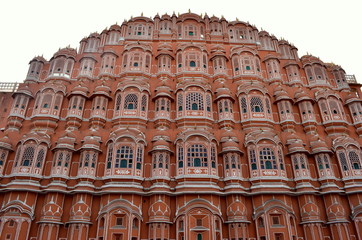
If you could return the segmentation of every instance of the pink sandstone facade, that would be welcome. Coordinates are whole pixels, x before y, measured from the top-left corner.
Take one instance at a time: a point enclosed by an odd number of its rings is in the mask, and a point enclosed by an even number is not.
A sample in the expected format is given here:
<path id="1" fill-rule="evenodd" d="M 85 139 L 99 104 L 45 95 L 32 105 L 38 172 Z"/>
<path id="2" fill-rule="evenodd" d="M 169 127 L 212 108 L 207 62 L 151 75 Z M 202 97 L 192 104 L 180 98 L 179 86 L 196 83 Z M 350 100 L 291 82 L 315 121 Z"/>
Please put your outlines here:
<path id="1" fill-rule="evenodd" d="M 26 80 L 20 84 L 8 84 L 12 93 L 1 91 L 0 98 L 2 106 L 0 117 L 0 240 L 28 239 L 33 240 L 146 240 L 362 240 L 362 172 L 361 168 L 362 100 L 360 85 L 338 65 L 323 62 L 310 54 L 299 58 L 295 46 L 247 23 L 188 13 L 175 16 L 136 17 L 82 39 L 78 50 L 69 47 L 60 49 L 49 60 L 39 57 L 32 58 Z"/>

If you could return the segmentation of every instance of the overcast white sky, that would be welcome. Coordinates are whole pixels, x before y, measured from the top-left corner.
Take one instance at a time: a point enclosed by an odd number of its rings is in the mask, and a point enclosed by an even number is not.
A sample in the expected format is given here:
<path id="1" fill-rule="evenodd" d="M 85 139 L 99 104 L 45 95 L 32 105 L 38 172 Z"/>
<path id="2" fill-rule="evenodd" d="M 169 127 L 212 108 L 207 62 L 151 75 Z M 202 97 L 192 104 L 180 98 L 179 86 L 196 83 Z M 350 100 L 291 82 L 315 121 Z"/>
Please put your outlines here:
<path id="1" fill-rule="evenodd" d="M 342 1 L 332 0 L 306 0 L 302 1 L 286 0 L 209 0 L 183 0 L 179 1 L 165 0 L 140 0 L 136 1 L 114 0 L 62 0 L 58 1 L 46 0 L 0 0 L 0 40 L 1 48 L 0 65 L 1 77 L 0 82 L 22 82 L 25 78 L 28 68 L 28 63 L 35 55 L 42 55 L 48 60 L 61 47 L 70 46 L 76 48 L 82 38 L 93 32 L 99 32 L 117 22 L 121 24 L 124 19 L 128 19 L 132 16 L 138 16 L 143 12 L 145 16 L 154 17 L 157 13 L 161 15 L 167 12 L 170 16 L 173 11 L 183 13 L 190 9 L 195 13 L 206 13 L 210 16 L 214 15 L 219 17 L 224 16 L 228 21 L 237 19 L 256 25 L 260 31 L 261 27 L 278 38 L 283 38 L 294 44 L 299 50 L 299 56 L 309 53 L 321 58 L 325 62 L 333 62 L 342 66 L 348 74 L 355 74 L 358 81 L 362 83 L 362 63 L 360 57 L 362 53 L 362 0 L 346 0 Z"/>

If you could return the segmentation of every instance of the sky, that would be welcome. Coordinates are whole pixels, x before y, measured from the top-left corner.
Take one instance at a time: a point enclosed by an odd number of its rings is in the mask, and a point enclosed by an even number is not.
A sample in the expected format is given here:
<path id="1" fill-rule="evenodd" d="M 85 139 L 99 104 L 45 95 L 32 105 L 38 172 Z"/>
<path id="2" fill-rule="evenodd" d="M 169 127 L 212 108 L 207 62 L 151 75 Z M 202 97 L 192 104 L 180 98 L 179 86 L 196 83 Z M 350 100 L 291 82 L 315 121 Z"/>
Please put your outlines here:
<path id="1" fill-rule="evenodd" d="M 69 45 L 74 48 L 78 48 L 80 40 L 91 33 L 100 32 L 115 23 L 121 24 L 123 20 L 142 15 L 153 18 L 157 13 L 161 14 L 183 13 L 189 10 L 195 13 L 213 15 L 219 17 L 223 16 L 229 21 L 237 19 L 254 24 L 259 30 L 263 29 L 274 35 L 279 39 L 283 38 L 296 46 L 299 50 L 299 57 L 308 53 L 318 57 L 325 62 L 332 62 L 342 66 L 347 74 L 354 74 L 358 81 L 362 83 L 362 60 L 358 57 L 362 56 L 362 0 L 356 0 L 306 0 L 300 1 L 288 0 L 222 0 L 184 0 L 180 1 L 164 0 L 146 1 L 104 0 L 100 1 L 90 0 L 13 0 L 9 1 L 1 0 L 0 5 L 0 42 L 1 50 L 0 65 L 1 77 L 0 82 L 23 82 L 27 73 L 29 61 L 35 56 L 43 55 L 48 61 L 58 49 Z"/>

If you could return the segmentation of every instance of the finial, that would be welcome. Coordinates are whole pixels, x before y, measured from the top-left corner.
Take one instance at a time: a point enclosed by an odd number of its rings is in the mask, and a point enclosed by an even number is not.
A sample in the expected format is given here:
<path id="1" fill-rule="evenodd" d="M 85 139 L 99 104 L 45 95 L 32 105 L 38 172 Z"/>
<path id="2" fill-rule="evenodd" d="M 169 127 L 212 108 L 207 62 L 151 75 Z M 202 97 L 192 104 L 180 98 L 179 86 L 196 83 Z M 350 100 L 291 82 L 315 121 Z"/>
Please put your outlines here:
<path id="1" fill-rule="evenodd" d="M 141 14 L 142 18 L 143 16 L 143 11 Z"/>
<path id="2" fill-rule="evenodd" d="M 192 10 L 188 9 L 188 13 L 191 13 L 191 11 Z"/>

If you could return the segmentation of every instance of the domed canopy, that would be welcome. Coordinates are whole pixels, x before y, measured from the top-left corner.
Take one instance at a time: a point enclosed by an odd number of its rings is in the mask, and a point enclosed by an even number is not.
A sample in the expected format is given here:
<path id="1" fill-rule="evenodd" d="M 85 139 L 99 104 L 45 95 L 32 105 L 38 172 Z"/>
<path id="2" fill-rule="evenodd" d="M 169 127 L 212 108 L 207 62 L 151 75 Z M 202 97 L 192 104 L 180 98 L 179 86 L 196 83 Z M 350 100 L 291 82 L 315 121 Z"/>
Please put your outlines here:
<path id="1" fill-rule="evenodd" d="M 348 94 L 345 98 L 345 104 L 349 104 L 353 102 L 362 102 L 362 100 L 357 97 L 356 94 L 357 93 L 352 92 Z"/>
<path id="2" fill-rule="evenodd" d="M 32 92 L 30 88 L 29 90 L 29 85 L 26 83 L 22 84 L 20 84 L 17 90 L 15 90 L 17 91 L 12 94 L 14 95 L 19 94 L 23 94 L 28 96 L 33 97 L 33 93 Z"/>
<path id="3" fill-rule="evenodd" d="M 220 145 L 222 145 L 222 151 L 219 153 L 222 154 L 228 152 L 235 152 L 244 153 L 240 150 L 239 145 L 239 144 L 235 142 L 235 141 L 230 138 L 229 139 L 229 140 L 224 142 Z"/>
<path id="4" fill-rule="evenodd" d="M 300 88 L 295 92 L 294 99 L 295 97 L 295 102 L 297 103 L 305 100 L 312 101 L 314 100 L 310 97 L 309 97 L 307 93 L 306 94 L 302 88 Z"/>
<path id="5" fill-rule="evenodd" d="M 305 149 L 305 145 L 303 142 L 298 136 L 293 133 L 291 134 L 289 134 L 286 141 L 286 145 L 288 146 L 288 154 L 296 153 L 299 152 L 303 152 L 307 153 L 309 152 Z"/>
<path id="6" fill-rule="evenodd" d="M 13 150 L 12 146 L 12 142 L 6 134 L 5 136 L 1 137 L 0 140 L 0 148 L 1 148 L 11 151 Z"/>
<path id="7" fill-rule="evenodd" d="M 247 220 L 247 210 L 244 204 L 238 199 L 228 206 L 227 211 L 228 221 L 239 222 L 246 222 Z"/>
<path id="8" fill-rule="evenodd" d="M 70 212 L 71 212 L 70 222 L 71 221 L 90 221 L 91 214 L 91 210 L 89 206 L 81 199 L 77 202 L 77 203 L 73 205 Z"/>
<path id="9" fill-rule="evenodd" d="M 328 146 L 325 141 L 318 136 L 319 135 L 316 135 L 311 138 L 310 144 L 312 151 L 311 153 L 314 154 L 322 153 L 323 152 L 329 153 L 333 152 L 328 148 Z"/>
<path id="10" fill-rule="evenodd" d="M 80 85 L 75 86 L 70 93 L 69 96 L 74 95 L 81 95 L 85 97 L 88 97 L 88 93 L 89 93 L 88 89 L 89 88 L 82 84 L 78 84 Z"/>
<path id="11" fill-rule="evenodd" d="M 77 53 L 76 49 L 70 47 L 66 47 L 66 48 L 59 49 L 53 56 L 53 58 L 59 57 L 60 56 L 71 57 L 75 59 L 77 54 Z"/>
<path id="12" fill-rule="evenodd" d="M 97 95 L 101 95 L 105 96 L 109 98 L 111 98 L 110 94 L 111 92 L 111 91 L 110 87 L 106 86 L 103 82 L 102 85 L 97 86 L 94 91 L 92 95 L 91 96 L 93 97 Z"/>
<path id="13" fill-rule="evenodd" d="M 155 136 L 153 140 L 153 146 L 150 152 L 155 151 L 167 151 L 171 152 L 170 145 L 169 137 L 165 135 L 157 135 L 159 136 Z"/>
<path id="14" fill-rule="evenodd" d="M 164 82 L 162 82 L 156 87 L 155 92 L 156 90 L 156 94 L 154 98 L 154 99 L 160 97 L 167 97 L 173 99 L 172 92 L 173 92 L 171 87 L 166 84 L 168 83 Z"/>
<path id="15" fill-rule="evenodd" d="M 53 148 L 56 149 L 68 149 L 72 151 L 76 151 L 75 150 L 74 146 L 76 139 L 75 135 L 69 132 L 68 132 L 63 135 L 63 136 L 59 138 L 55 147 Z"/>
<path id="16" fill-rule="evenodd" d="M 221 98 L 230 98 L 234 100 L 233 96 L 232 98 L 232 94 L 230 90 L 230 89 L 224 86 L 223 87 L 217 88 L 216 91 L 216 96 L 215 101 Z"/>
<path id="17" fill-rule="evenodd" d="M 60 222 L 63 214 L 63 209 L 57 204 L 52 200 L 51 201 L 44 205 L 42 211 L 41 221 L 51 221 Z"/>
<path id="18" fill-rule="evenodd" d="M 100 146 L 101 142 L 101 137 L 94 135 L 94 132 L 90 132 L 92 133 L 87 134 L 82 141 L 83 143 L 80 149 L 92 149 L 101 152 Z"/>
<path id="19" fill-rule="evenodd" d="M 168 222 L 170 221 L 170 217 L 171 211 L 168 205 L 160 199 L 159 200 L 152 204 L 149 209 L 149 217 L 151 222 L 158 222 L 163 221 Z"/>
<path id="20" fill-rule="evenodd" d="M 283 88 L 280 84 L 279 86 L 278 86 L 274 89 L 274 93 L 275 99 L 276 102 L 282 100 L 291 100 L 290 96 L 288 94 Z"/>

